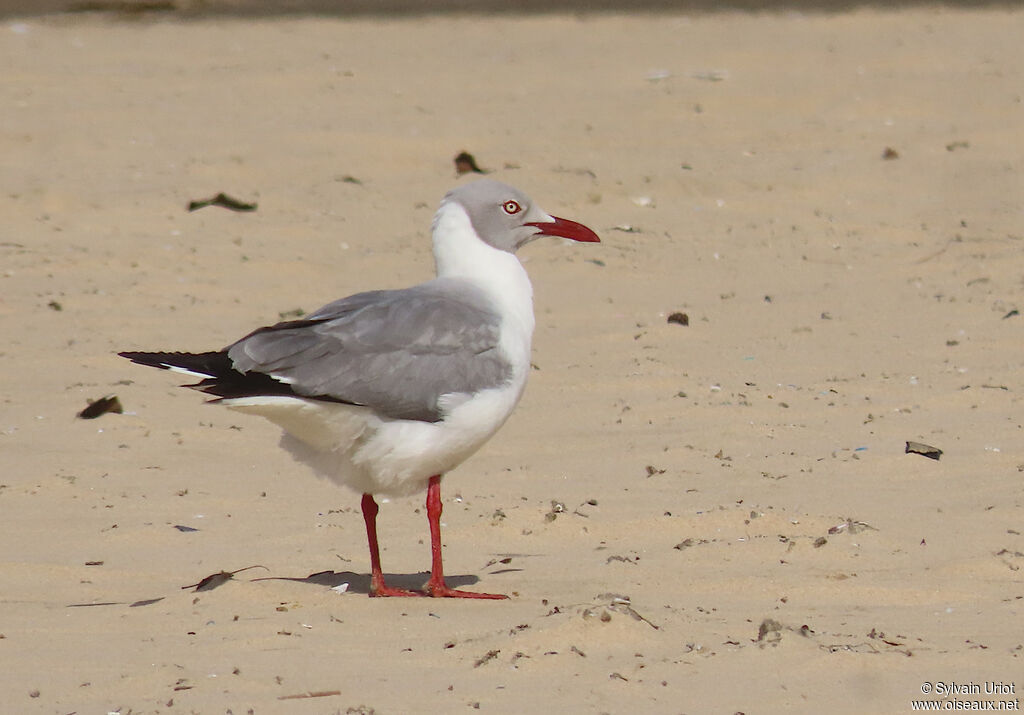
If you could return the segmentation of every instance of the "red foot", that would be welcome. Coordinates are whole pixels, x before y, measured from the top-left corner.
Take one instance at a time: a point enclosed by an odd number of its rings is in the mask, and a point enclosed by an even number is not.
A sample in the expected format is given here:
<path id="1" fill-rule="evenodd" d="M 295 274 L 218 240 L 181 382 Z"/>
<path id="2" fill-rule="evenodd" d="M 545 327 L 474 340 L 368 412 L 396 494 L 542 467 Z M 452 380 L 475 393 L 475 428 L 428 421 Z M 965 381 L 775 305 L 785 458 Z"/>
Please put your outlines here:
<path id="1" fill-rule="evenodd" d="M 452 589 L 442 582 L 439 585 L 432 582 L 428 582 L 426 589 L 427 594 L 435 598 L 456 598 L 479 599 L 490 599 L 494 600 L 503 599 L 508 599 L 507 595 L 501 594 L 481 593 Z"/>
<path id="2" fill-rule="evenodd" d="M 494 600 L 508 599 L 508 595 L 464 591 L 450 588 L 442 582 L 439 586 L 428 582 L 424 591 L 397 588 L 385 585 L 371 586 L 369 597 L 423 597 L 446 598 L 489 599 Z"/>
<path id="3" fill-rule="evenodd" d="M 391 587 L 385 585 L 377 587 L 371 587 L 369 594 L 370 597 L 424 597 L 428 595 L 425 591 L 415 591 Z"/>

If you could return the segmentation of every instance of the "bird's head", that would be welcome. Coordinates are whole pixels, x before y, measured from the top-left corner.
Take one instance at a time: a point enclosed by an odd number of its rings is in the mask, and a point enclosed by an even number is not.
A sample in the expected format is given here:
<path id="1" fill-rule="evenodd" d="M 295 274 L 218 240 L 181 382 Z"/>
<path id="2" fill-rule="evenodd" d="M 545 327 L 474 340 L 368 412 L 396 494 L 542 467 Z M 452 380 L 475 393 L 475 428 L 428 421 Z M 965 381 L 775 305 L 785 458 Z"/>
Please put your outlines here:
<path id="1" fill-rule="evenodd" d="M 523 192 L 509 185 L 490 179 L 482 179 L 462 185 L 452 191 L 445 197 L 444 204 L 457 203 L 465 211 L 478 237 L 490 246 L 513 254 L 523 245 L 542 236 L 560 237 L 583 242 L 601 242 L 596 233 L 578 222 L 550 215 L 541 209 Z"/>

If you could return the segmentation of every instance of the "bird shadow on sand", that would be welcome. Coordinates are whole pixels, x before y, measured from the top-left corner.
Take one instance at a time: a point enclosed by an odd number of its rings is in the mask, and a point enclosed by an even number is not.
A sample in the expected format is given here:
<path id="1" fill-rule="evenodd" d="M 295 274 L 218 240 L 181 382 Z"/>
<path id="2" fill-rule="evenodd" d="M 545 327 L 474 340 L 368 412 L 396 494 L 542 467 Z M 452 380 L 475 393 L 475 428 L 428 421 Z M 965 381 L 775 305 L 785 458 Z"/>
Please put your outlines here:
<path id="1" fill-rule="evenodd" d="M 370 594 L 370 574 L 347 571 L 338 572 L 331 570 L 314 573 L 304 577 L 271 576 L 252 579 L 252 581 L 282 580 L 324 586 L 334 589 L 347 583 L 346 592 Z M 385 573 L 385 581 L 389 586 L 409 590 L 421 590 L 430 578 L 429 571 L 412 574 L 401 574 Z M 446 583 L 453 588 L 460 588 L 473 585 L 479 582 L 479 577 L 472 575 L 445 576 Z"/>
<path id="2" fill-rule="evenodd" d="M 250 579 L 250 581 L 263 581 L 276 580 L 303 583 L 334 589 L 344 586 L 340 591 L 368 595 L 370 591 L 370 575 L 348 571 L 338 572 L 329 570 L 314 573 L 304 577 L 269 576 Z M 194 592 L 211 591 L 234 579 L 234 575 L 252 568 L 266 568 L 261 566 L 250 566 L 230 572 L 223 571 L 212 574 L 193 584 L 181 587 L 182 590 L 190 590 Z M 390 586 L 411 591 L 421 591 L 430 577 L 429 571 L 412 574 L 385 574 L 385 580 Z M 165 600 L 165 595 L 153 598 L 141 599 L 130 603 L 125 601 L 93 601 L 67 604 L 68 608 L 127 606 L 132 608 L 152 605 Z M 451 587 L 456 589 L 477 584 L 480 578 L 474 575 L 446 576 L 446 583 Z M 521 569 L 501 569 L 489 572 L 492 575 L 522 570 Z"/>

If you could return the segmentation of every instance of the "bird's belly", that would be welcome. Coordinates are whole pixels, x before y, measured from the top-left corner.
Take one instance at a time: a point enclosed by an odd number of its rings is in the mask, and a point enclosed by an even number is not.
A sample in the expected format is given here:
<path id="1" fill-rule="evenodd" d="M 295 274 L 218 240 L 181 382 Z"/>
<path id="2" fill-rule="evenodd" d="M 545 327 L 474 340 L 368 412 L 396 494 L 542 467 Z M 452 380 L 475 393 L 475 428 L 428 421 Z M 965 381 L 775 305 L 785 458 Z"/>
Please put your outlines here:
<path id="1" fill-rule="evenodd" d="M 444 419 L 435 423 L 383 418 L 368 408 L 292 397 L 241 398 L 221 401 L 227 406 L 238 411 L 261 416 L 280 426 L 286 432 L 280 444 L 298 460 L 313 468 L 317 475 L 360 492 L 405 497 L 425 490 L 429 477 L 452 470 L 479 449 L 501 426 L 512 412 L 522 393 L 523 386 L 516 384 L 482 391 L 468 398 L 463 395 L 446 396 L 450 406 Z"/>

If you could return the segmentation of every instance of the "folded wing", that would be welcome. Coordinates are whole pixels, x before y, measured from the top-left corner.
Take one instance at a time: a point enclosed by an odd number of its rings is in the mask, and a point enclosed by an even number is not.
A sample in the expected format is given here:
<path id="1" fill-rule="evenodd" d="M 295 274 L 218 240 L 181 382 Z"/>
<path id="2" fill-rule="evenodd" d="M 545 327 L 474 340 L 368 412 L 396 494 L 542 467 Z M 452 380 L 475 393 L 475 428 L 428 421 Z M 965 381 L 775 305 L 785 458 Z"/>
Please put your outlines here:
<path id="1" fill-rule="evenodd" d="M 288 394 L 365 406 L 386 417 L 434 422 L 443 418 L 440 396 L 455 393 L 469 393 L 500 386 L 512 378 L 511 366 L 499 350 L 500 318 L 479 289 L 456 279 L 437 279 L 409 289 L 360 293 L 326 305 L 305 318 L 258 329 L 222 351 L 197 354 L 167 353 L 122 353 L 136 362 L 198 374 L 206 378 L 192 387 L 222 398 Z"/>

